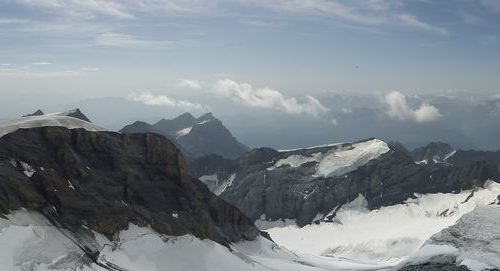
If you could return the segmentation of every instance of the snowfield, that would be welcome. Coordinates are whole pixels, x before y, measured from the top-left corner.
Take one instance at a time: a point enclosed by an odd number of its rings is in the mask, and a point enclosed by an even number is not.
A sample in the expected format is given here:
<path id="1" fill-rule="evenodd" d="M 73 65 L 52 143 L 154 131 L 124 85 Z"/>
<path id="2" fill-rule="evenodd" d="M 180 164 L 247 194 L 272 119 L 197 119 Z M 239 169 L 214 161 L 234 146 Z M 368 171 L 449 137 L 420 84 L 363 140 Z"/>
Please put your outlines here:
<path id="1" fill-rule="evenodd" d="M 295 253 L 327 257 L 333 260 L 342 260 L 348 262 L 356 262 L 376 266 L 393 266 L 409 258 L 412 254 L 417 252 L 424 242 L 439 231 L 454 224 L 461 216 L 473 210 L 478 206 L 484 206 L 496 201 L 497 197 L 500 193 L 500 184 L 493 182 L 488 182 L 485 188 L 474 191 L 464 191 L 458 194 L 435 194 L 417 195 L 416 199 L 409 199 L 403 204 L 386 207 L 370 211 L 366 207 L 366 202 L 362 196 L 338 209 L 334 222 L 321 222 L 300 228 L 293 224 L 288 220 L 280 226 L 266 229 L 276 243 L 289 249 Z M 256 221 L 256 225 L 267 226 L 273 226 L 271 222 Z M 319 219 L 329 214 L 318 214 Z M 280 225 L 274 221 L 275 225 Z"/>
<path id="2" fill-rule="evenodd" d="M 450 257 L 455 260 L 455 265 L 464 265 L 473 271 L 477 271 L 489 269 L 500 269 L 500 206 L 496 205 L 490 205 L 488 206 L 480 206 L 460 218 L 457 223 L 437 233 L 430 238 L 419 251 L 410 257 L 410 259 L 403 264 L 417 264 L 422 262 L 431 261 L 436 262 L 449 260 Z"/>
<path id="3" fill-rule="evenodd" d="M 0 270 L 5 271 L 45 271 L 52 270 L 103 271 L 107 270 L 103 266 L 114 266 L 118 270 L 141 271 L 214 271 L 227 270 L 250 271 L 269 271 L 273 270 L 294 271 L 358 270 L 372 269 L 369 265 L 348 262 L 310 255 L 306 256 L 300 256 L 285 249 L 264 238 L 260 237 L 253 241 L 243 241 L 232 245 L 230 249 L 210 240 L 202 240 L 190 235 L 174 237 L 158 234 L 148 227 L 139 227 L 131 223 L 129 229 L 119 233 L 117 241 L 111 241 L 96 232 L 92 239 L 87 238 L 84 243 L 79 243 L 66 232 L 53 226 L 42 216 L 37 213 L 24 210 L 19 210 L 9 215 L 5 218 L 0 218 L 0 243 L 3 247 L 0 251 Z M 82 245 L 100 251 L 96 264 L 84 258 L 84 252 L 78 247 Z"/>
<path id="4" fill-rule="evenodd" d="M 285 158 L 276 161 L 274 165 L 267 169 L 270 170 L 284 166 L 289 166 L 293 168 L 299 167 L 305 163 L 314 162 L 316 163 L 316 172 L 314 177 L 329 177 L 342 175 L 352 171 L 387 152 L 390 150 L 389 146 L 383 141 L 375 139 L 355 143 L 349 146 L 344 147 L 339 144 L 328 145 L 308 148 L 309 149 L 332 147 L 332 149 L 322 152 L 313 153 L 309 156 L 306 156 L 298 154 L 293 154 Z"/>
<path id="5" fill-rule="evenodd" d="M 50 126 L 56 126 L 65 127 L 69 129 L 76 129 L 80 128 L 85 129 L 91 131 L 110 131 L 107 129 L 99 126 L 92 123 L 81 120 L 77 118 L 70 117 L 63 115 L 57 115 L 61 113 L 53 113 L 55 114 L 50 114 L 38 116 L 23 117 L 9 120 L 0 121 L 0 138 L 19 129 L 28 128 L 32 128 Z"/>
<path id="6" fill-rule="evenodd" d="M 227 270 L 250 271 L 271 271 L 387 270 L 410 263 L 421 263 L 437 256 L 450 255 L 457 258 L 457 263 L 468 265 L 473 271 L 489 267 L 500 267 L 498 256 L 500 252 L 500 206 L 485 206 L 496 201 L 500 190 L 500 184 L 491 182 L 483 189 L 453 194 L 441 194 L 421 195 L 402 204 L 371 211 L 367 210 L 362 196 L 338 209 L 335 223 L 322 222 L 318 225 L 311 225 L 301 228 L 290 225 L 268 229 L 276 244 L 262 237 L 252 241 L 244 241 L 232 244 L 230 249 L 210 240 L 202 240 L 190 235 L 173 237 L 156 233 L 150 228 L 130 224 L 129 229 L 119 233 L 113 242 L 100 234 L 90 232 L 88 238 L 77 238 L 66 230 L 54 227 L 41 215 L 34 211 L 18 210 L 0 220 L 0 270 L 13 271 L 29 270 L 38 271 L 53 270 L 104 271 L 103 266 L 115 266 L 115 270 L 144 271 L 212 271 Z M 82 245 L 98 252 L 97 262 L 89 261 L 81 249 Z M 324 215 L 318 215 L 319 220 Z"/>

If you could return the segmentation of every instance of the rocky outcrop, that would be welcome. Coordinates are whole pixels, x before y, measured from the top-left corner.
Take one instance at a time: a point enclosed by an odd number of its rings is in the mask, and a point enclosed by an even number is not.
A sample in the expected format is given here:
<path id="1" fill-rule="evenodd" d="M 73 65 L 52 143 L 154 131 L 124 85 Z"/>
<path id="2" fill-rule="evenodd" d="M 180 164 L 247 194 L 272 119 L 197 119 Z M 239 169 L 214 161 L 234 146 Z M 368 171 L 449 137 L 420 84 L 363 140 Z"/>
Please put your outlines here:
<path id="1" fill-rule="evenodd" d="M 333 217 L 335 208 L 353 200 L 361 193 L 366 199 L 370 209 L 401 203 L 419 193 L 456 192 L 483 185 L 486 180 L 491 179 L 499 180 L 500 170 L 496 164 L 484 161 L 464 166 L 456 166 L 444 164 L 416 164 L 410 156 L 389 144 L 384 147 L 380 142 L 376 144 L 367 144 L 376 141 L 372 139 L 361 142 L 288 151 L 278 151 L 266 148 L 254 150 L 233 161 L 219 159 L 219 163 L 207 158 L 200 158 L 189 165 L 188 170 L 194 177 L 216 176 L 224 189 L 219 196 L 238 207 L 252 219 L 256 220 L 265 216 L 265 220 L 295 219 L 299 227 L 311 223 L 317 214 Z M 326 163 L 333 171 L 326 175 L 321 175 Z M 366 151 L 356 152 L 356 146 L 365 146 Z M 362 158 L 374 151 L 379 156 L 368 156 L 369 160 Z M 385 148 L 383 153 L 373 147 Z M 233 174 L 233 179 L 226 179 Z M 349 154 L 350 149 L 353 153 Z"/>
<path id="2" fill-rule="evenodd" d="M 221 121 L 216 118 L 210 113 L 205 114 L 197 118 L 193 117 L 190 113 L 185 113 L 173 119 L 162 119 L 153 125 L 140 121 L 127 126 L 120 130 L 121 133 L 139 133 L 154 132 L 165 136 L 174 142 L 182 151 L 187 160 L 191 161 L 196 158 L 206 155 L 215 154 L 230 159 L 234 159 L 240 156 L 250 149 L 236 140 L 229 130 L 225 127 Z"/>
<path id="3" fill-rule="evenodd" d="M 402 270 L 492 270 L 500 270 L 500 230 L 498 226 L 498 222 L 500 218 L 500 207 L 495 205 L 489 206 L 481 206 L 462 216 L 454 225 L 450 226 L 435 234 L 421 247 L 419 251 L 408 260 L 400 264 Z M 438 266 L 446 266 L 447 269 L 439 269 Z"/>
<path id="4" fill-rule="evenodd" d="M 455 149 L 447 143 L 439 142 L 433 142 L 427 145 L 416 149 L 411 152 L 412 157 L 416 162 L 433 163 L 445 162 L 447 160 L 453 155 L 455 154 Z"/>
<path id="5" fill-rule="evenodd" d="M 170 235 L 192 234 L 200 238 L 208 238 L 223 244 L 244 239 L 251 240 L 260 234 L 251 221 L 236 208 L 215 196 L 200 182 L 184 173 L 184 160 L 179 150 L 169 141 L 162 136 L 154 134 L 122 134 L 111 132 L 92 132 L 82 129 L 67 129 L 63 127 L 41 127 L 14 131 L 0 138 L 0 215 L 22 208 L 40 211 L 61 225 L 73 229 L 88 228 L 112 238 L 114 234 L 128 227 L 129 223 L 140 225 L 149 225 L 159 233 Z"/>

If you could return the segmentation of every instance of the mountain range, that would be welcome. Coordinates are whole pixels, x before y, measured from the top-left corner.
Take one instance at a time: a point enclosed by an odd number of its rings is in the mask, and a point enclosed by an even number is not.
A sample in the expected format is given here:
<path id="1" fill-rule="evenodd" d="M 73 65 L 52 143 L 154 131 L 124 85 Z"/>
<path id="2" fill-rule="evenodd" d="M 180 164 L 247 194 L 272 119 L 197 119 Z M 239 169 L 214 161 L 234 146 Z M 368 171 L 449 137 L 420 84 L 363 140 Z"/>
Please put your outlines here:
<path id="1" fill-rule="evenodd" d="M 196 118 L 187 113 L 170 120 L 163 119 L 153 125 L 137 121 L 117 133 L 90 122 L 80 110 L 45 114 L 41 110 L 23 117 L 0 121 L 0 269 L 6 270 L 278 270 L 492 270 L 500 268 L 497 219 L 500 215 L 500 163 L 498 152 L 462 151 L 440 141 L 408 152 L 400 143 L 373 138 L 350 142 L 284 150 L 261 148 L 250 150 L 236 140 L 225 126 L 210 113 Z"/>

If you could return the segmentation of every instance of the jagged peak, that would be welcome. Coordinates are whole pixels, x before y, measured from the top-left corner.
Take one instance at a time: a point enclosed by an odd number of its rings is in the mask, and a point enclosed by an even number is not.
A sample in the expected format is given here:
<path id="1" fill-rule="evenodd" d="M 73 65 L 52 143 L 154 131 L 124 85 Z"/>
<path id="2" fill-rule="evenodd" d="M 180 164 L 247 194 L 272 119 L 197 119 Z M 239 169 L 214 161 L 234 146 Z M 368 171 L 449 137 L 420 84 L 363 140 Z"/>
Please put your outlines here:
<path id="1" fill-rule="evenodd" d="M 37 110 L 33 113 L 21 116 L 23 117 L 38 116 L 46 114 L 40 109 Z"/>
<path id="2" fill-rule="evenodd" d="M 214 119 L 216 117 L 214 117 L 212 112 L 207 112 L 209 113 L 204 114 L 197 118 L 197 120 L 198 122 L 203 121 Z"/>

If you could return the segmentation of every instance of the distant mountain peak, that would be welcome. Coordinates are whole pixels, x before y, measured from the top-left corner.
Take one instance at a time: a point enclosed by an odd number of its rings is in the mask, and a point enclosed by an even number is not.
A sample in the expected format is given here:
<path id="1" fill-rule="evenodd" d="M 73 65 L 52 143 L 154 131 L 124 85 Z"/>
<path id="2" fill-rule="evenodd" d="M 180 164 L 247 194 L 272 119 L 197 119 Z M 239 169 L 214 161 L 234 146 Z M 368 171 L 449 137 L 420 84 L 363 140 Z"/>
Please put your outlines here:
<path id="1" fill-rule="evenodd" d="M 196 120 L 195 119 L 195 118 L 191 113 L 187 112 L 184 113 L 173 119 L 175 120 L 192 121 Z"/>
<path id="2" fill-rule="evenodd" d="M 236 158 L 246 152 L 249 148 L 237 141 L 228 129 L 210 112 L 196 118 L 192 114 L 187 112 L 180 115 L 172 119 L 163 119 L 152 125 L 142 122 L 136 122 L 123 128 L 120 132 L 125 133 L 140 133 L 153 132 L 161 134 L 176 142 L 183 152 L 186 157 L 191 157 L 195 158 L 201 156 L 211 154 L 217 154 L 226 158 Z"/>
<path id="3" fill-rule="evenodd" d="M 417 148 L 411 152 L 411 154 L 414 160 L 419 163 L 441 163 L 446 162 L 446 160 L 456 153 L 456 150 L 450 145 L 446 143 L 442 142 L 431 142 L 425 146 Z"/>
<path id="4" fill-rule="evenodd" d="M 71 117 L 77 118 L 88 122 L 91 122 L 91 120 L 84 114 L 82 112 L 79 108 L 76 108 L 62 113 L 60 114 L 65 115 Z"/>
<path id="5" fill-rule="evenodd" d="M 33 113 L 21 116 L 23 117 L 38 116 L 46 114 L 40 109 L 39 109 Z"/>

